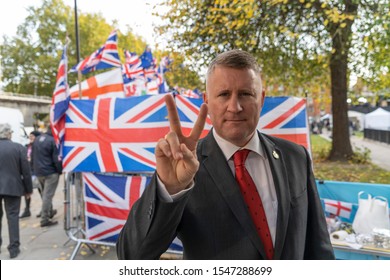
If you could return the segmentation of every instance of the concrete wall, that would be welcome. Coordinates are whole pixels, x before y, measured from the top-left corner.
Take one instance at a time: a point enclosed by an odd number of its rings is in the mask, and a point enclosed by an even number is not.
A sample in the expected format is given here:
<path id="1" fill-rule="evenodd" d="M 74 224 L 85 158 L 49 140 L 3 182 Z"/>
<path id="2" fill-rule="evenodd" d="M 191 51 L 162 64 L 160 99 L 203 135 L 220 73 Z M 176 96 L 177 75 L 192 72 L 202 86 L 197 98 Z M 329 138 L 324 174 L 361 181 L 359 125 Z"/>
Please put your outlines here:
<path id="1" fill-rule="evenodd" d="M 15 108 L 20 109 L 24 117 L 24 122 L 25 126 L 33 126 L 34 122 L 34 114 L 38 113 L 43 114 L 49 114 L 51 99 L 46 97 L 35 97 L 31 95 L 30 96 L 26 95 L 26 96 L 12 94 L 6 93 L 0 93 L 0 106 L 2 107 Z"/>

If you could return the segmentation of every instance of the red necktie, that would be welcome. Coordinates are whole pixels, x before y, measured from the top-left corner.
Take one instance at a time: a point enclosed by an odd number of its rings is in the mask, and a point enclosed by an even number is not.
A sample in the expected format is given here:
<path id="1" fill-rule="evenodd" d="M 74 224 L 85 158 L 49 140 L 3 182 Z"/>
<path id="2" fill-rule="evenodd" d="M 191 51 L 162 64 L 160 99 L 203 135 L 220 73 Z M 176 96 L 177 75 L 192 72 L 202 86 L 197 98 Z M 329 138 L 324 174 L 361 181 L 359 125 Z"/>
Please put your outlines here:
<path id="1" fill-rule="evenodd" d="M 244 149 L 236 152 L 233 156 L 234 163 L 235 167 L 235 173 L 236 179 L 240 187 L 241 192 L 249 210 L 251 216 L 256 228 L 257 232 L 261 239 L 265 249 L 266 253 L 267 259 L 272 259 L 274 251 L 273 244 L 267 221 L 264 209 L 262 203 L 261 199 L 257 191 L 256 186 L 251 177 L 249 173 L 245 167 L 245 162 L 250 150 Z"/>

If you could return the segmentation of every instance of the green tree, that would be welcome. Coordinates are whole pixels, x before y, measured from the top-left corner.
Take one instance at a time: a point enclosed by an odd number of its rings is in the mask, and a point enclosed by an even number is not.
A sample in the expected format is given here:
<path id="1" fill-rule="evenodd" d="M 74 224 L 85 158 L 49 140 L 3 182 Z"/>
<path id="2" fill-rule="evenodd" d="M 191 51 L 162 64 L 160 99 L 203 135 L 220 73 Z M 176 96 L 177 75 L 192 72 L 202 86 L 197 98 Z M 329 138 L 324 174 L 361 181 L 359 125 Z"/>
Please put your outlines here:
<path id="1" fill-rule="evenodd" d="M 172 34 L 172 41 L 176 48 L 184 51 L 196 60 L 207 64 L 216 53 L 233 48 L 241 48 L 253 53 L 263 65 L 265 77 L 273 84 L 279 84 L 287 88 L 302 88 L 310 90 L 313 83 L 330 83 L 334 124 L 333 129 L 333 139 L 330 160 L 345 160 L 354 154 L 349 140 L 347 108 L 348 77 L 351 70 L 369 69 L 373 79 L 379 71 L 384 72 L 380 59 L 388 50 L 390 6 L 387 0 L 264 0 L 260 1 L 250 0 L 166 0 L 163 4 L 168 11 L 160 16 L 165 23 L 159 27 L 159 33 Z M 360 48 L 353 48 L 356 44 Z"/>
<path id="2" fill-rule="evenodd" d="M 76 52 L 74 20 L 74 13 L 72 8 L 64 4 L 62 0 L 45 0 L 40 7 L 28 7 L 29 13 L 25 20 L 18 28 L 16 36 L 11 37 L 5 36 L 1 48 L 1 53 L 4 89 L 6 91 L 18 93 L 32 94 L 36 91 L 38 95 L 44 95 L 51 96 L 54 88 L 58 66 L 62 51 L 67 35 L 70 39 L 68 51 L 69 67 L 77 63 Z M 105 22 L 104 18 L 99 14 L 86 14 L 80 13 L 79 16 L 81 48 L 81 57 L 87 56 L 100 47 L 114 27 Z M 76 84 L 77 75 L 69 74 L 69 85 Z"/>
<path id="3" fill-rule="evenodd" d="M 70 40 L 68 51 L 68 63 L 70 68 L 77 63 L 74 12 L 73 7 L 66 6 L 62 0 L 43 0 L 41 7 L 28 7 L 28 15 L 25 20 L 18 28 L 16 36 L 9 37 L 5 36 L 0 50 L 1 58 L 3 90 L 9 92 L 31 94 L 35 92 L 39 95 L 51 96 L 55 85 L 57 70 L 63 47 L 67 36 Z M 80 55 L 81 59 L 86 57 L 102 46 L 112 30 L 117 29 L 116 22 L 109 24 L 100 13 L 96 14 L 85 13 L 78 11 Z M 183 86 L 190 88 L 200 87 L 200 80 L 196 72 L 188 67 L 180 68 L 179 65 L 184 61 L 184 57 L 178 53 L 171 52 L 171 56 L 174 60 L 171 70 L 165 75 L 169 85 L 173 86 L 179 82 L 183 82 Z M 127 49 L 140 55 L 144 51 L 147 44 L 143 38 L 134 34 L 133 30 L 128 25 L 122 33 L 118 31 L 118 51 L 122 61 L 125 61 L 123 51 Z M 68 74 L 69 85 L 71 86 L 77 83 L 77 73 Z M 156 49 L 152 52 L 158 60 L 169 53 Z M 94 72 L 86 75 L 82 79 L 95 75 L 99 72 Z"/>

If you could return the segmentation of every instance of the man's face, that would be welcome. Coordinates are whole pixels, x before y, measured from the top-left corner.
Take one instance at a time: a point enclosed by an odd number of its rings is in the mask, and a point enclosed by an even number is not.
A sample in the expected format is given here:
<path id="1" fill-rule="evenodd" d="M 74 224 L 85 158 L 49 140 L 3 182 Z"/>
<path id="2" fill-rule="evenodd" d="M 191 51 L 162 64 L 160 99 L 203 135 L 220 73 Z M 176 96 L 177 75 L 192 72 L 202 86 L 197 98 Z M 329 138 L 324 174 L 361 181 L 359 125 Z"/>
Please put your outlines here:
<path id="1" fill-rule="evenodd" d="M 238 146 L 244 146 L 251 138 L 256 129 L 263 104 L 264 98 L 264 93 L 262 90 L 262 84 L 260 76 L 250 69 L 236 69 L 225 67 L 217 66 L 208 78 L 205 99 L 209 109 L 209 114 L 214 128 L 219 135 L 226 140 Z"/>
<path id="2" fill-rule="evenodd" d="M 30 143 L 33 143 L 35 139 L 36 138 L 34 134 L 29 134 L 29 139 Z"/>

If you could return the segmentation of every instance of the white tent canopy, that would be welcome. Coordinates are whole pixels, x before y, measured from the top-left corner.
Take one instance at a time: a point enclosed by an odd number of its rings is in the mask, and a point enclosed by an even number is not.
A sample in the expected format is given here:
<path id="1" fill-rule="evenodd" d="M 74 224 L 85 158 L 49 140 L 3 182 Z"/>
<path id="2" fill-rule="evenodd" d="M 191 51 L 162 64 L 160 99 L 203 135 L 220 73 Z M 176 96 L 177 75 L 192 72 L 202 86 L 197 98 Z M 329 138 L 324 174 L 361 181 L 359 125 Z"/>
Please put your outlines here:
<path id="1" fill-rule="evenodd" d="M 370 129 L 383 130 L 390 131 L 390 112 L 387 111 L 381 108 L 378 108 L 378 109 L 372 112 L 365 115 L 365 128 Z"/>
<path id="2" fill-rule="evenodd" d="M 354 120 L 356 123 L 357 129 L 361 131 L 363 130 L 365 121 L 365 114 L 363 113 L 351 110 L 349 110 L 348 113 L 348 117 L 350 120 Z"/>

